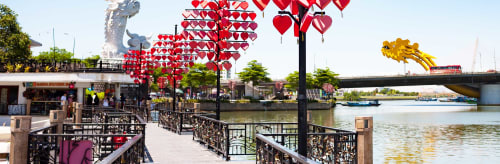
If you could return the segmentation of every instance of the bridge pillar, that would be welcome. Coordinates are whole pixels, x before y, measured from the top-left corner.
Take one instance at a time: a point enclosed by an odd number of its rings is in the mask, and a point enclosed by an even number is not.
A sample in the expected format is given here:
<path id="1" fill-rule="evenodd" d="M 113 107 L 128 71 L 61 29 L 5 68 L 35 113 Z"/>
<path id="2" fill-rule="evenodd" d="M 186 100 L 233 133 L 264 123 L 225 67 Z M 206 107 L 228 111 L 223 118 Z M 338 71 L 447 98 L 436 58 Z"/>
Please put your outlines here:
<path id="1" fill-rule="evenodd" d="M 482 84 L 484 85 L 480 85 L 480 93 L 481 97 L 480 97 L 478 105 L 496 105 L 500 106 L 500 84 Z"/>

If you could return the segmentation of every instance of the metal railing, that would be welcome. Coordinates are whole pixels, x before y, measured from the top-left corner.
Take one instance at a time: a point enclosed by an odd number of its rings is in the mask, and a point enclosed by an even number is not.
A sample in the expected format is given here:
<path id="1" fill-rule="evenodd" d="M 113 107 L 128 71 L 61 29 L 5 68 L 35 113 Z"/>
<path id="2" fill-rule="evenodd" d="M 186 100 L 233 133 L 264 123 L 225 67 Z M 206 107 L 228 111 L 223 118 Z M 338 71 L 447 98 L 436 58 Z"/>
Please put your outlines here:
<path id="1" fill-rule="evenodd" d="M 159 115 L 158 126 L 161 126 L 176 133 L 180 134 L 187 131 L 188 132 L 193 131 L 193 126 L 194 122 L 193 120 L 193 116 L 197 114 L 204 114 L 206 113 L 185 112 L 181 112 L 166 110 L 159 110 Z"/>
<path id="2" fill-rule="evenodd" d="M 297 135 L 298 131 L 296 123 L 228 123 L 208 117 L 204 115 L 192 115 L 193 129 L 193 138 L 204 144 L 221 154 L 229 160 L 231 155 L 256 155 L 256 135 L 261 134 L 275 136 L 277 142 L 292 150 L 296 150 L 298 140 Z M 328 140 L 329 141 L 321 140 L 316 143 L 320 145 L 309 145 L 314 147 L 309 152 L 320 152 L 315 147 L 327 147 L 336 144 L 335 147 L 331 147 L 320 153 L 309 156 L 312 160 L 320 156 L 323 157 L 325 153 L 336 154 L 335 159 L 344 159 L 340 161 L 352 161 L 351 157 L 355 157 L 356 151 L 356 133 L 344 130 L 327 127 L 313 124 L 309 124 L 308 132 L 310 139 L 315 140 L 319 138 Z M 352 154 L 338 154 L 341 152 L 347 152 Z"/>
<path id="3" fill-rule="evenodd" d="M 94 163 L 102 160 L 112 153 L 119 150 L 124 152 L 120 155 L 128 163 L 137 163 L 145 159 L 145 134 L 146 122 L 137 115 L 126 112 L 103 112 L 99 113 L 103 118 L 104 122 L 113 122 L 111 123 L 80 123 L 62 124 L 62 134 L 57 134 L 57 125 L 53 125 L 31 131 L 29 135 L 28 143 L 29 147 L 28 154 L 28 161 L 31 163 L 87 163 Z M 127 140 L 133 140 L 132 144 L 127 145 L 127 148 L 120 148 L 125 144 Z"/>
<path id="4" fill-rule="evenodd" d="M 143 141 L 141 141 L 145 139 L 143 134 L 139 134 L 126 142 L 126 143 L 112 153 L 102 160 L 99 164 L 119 164 L 126 163 L 135 164 L 139 164 L 141 163 L 140 158 L 142 154 L 145 154 L 140 150 L 145 146 Z"/>
<path id="5" fill-rule="evenodd" d="M 257 147 L 256 156 L 256 163 L 259 164 L 277 163 L 284 164 L 316 164 L 316 162 L 305 157 L 295 152 L 290 150 L 283 146 L 264 136 L 260 134 L 256 134 L 256 149 Z"/>
<path id="6" fill-rule="evenodd" d="M 123 65 L 125 64 L 119 63 L 108 63 L 101 60 L 88 60 L 88 62 L 83 62 L 77 59 L 57 61 L 53 60 L 41 60 L 30 59 L 26 60 L 0 60 L 0 72 L 62 72 L 96 72 L 119 73 L 124 72 Z"/>

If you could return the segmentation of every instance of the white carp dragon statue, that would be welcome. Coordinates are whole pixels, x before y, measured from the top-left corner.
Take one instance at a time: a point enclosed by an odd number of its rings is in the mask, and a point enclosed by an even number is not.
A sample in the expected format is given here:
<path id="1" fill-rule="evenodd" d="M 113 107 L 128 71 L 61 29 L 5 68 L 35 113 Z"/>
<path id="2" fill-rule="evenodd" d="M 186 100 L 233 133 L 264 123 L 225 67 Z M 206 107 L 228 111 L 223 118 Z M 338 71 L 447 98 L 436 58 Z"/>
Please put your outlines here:
<path id="1" fill-rule="evenodd" d="M 110 2 L 106 11 L 105 26 L 105 41 L 101 57 L 104 59 L 113 59 L 118 60 L 123 59 L 123 54 L 127 53 L 128 49 L 139 49 L 140 43 L 143 43 L 143 48 L 145 49 L 149 48 L 150 44 L 148 41 L 151 37 L 147 37 L 136 34 L 132 34 L 127 30 L 126 30 L 127 20 L 135 15 L 139 12 L 140 8 L 140 3 L 135 0 L 105 0 Z M 123 46 L 123 37 L 125 30 L 131 38 L 128 42 L 130 48 Z"/>

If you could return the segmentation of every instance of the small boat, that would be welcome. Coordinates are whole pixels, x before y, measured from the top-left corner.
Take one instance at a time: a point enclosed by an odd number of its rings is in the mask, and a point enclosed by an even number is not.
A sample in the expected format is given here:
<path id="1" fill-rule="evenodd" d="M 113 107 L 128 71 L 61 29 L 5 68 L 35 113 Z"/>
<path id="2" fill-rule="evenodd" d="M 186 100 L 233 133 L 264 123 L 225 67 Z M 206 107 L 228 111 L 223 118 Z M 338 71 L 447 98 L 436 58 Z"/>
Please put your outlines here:
<path id="1" fill-rule="evenodd" d="M 374 100 L 372 101 L 368 101 L 352 102 L 348 102 L 345 104 L 341 104 L 344 106 L 377 106 L 382 105 L 377 101 L 379 100 Z"/>
<path id="2" fill-rule="evenodd" d="M 419 98 L 415 99 L 415 101 L 436 101 L 439 99 L 435 98 L 429 98 L 417 97 Z"/>

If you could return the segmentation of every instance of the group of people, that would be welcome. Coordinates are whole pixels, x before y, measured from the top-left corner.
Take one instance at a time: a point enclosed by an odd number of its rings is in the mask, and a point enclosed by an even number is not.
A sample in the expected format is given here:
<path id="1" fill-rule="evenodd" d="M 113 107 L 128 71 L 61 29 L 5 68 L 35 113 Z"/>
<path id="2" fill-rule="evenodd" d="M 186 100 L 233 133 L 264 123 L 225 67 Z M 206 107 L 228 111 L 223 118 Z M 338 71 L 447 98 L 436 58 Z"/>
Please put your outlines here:
<path id="1" fill-rule="evenodd" d="M 102 98 L 102 103 L 99 101 L 101 101 L 98 97 L 96 93 L 92 94 L 94 95 L 88 95 L 87 98 L 86 104 L 88 105 L 92 105 L 97 106 L 101 105 L 104 107 L 114 107 L 117 105 L 117 101 L 115 96 L 113 95 L 105 95 L 103 99 Z M 120 95 L 120 101 L 122 105 L 125 103 L 126 99 L 123 93 L 121 94 Z"/>

